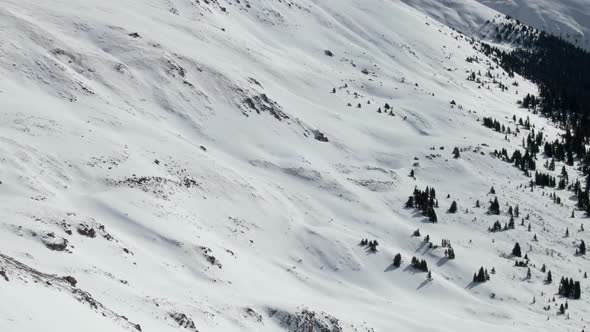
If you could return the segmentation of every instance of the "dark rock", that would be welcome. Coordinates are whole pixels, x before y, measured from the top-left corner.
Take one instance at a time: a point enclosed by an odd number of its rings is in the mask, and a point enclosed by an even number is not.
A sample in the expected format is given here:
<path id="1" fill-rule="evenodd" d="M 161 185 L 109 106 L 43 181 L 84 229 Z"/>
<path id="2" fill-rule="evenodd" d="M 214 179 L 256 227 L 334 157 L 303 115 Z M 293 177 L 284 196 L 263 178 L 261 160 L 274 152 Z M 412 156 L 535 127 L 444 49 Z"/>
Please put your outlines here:
<path id="1" fill-rule="evenodd" d="M 80 224 L 77 229 L 78 234 L 88 237 L 93 238 L 97 237 L 96 236 L 96 231 L 92 228 L 84 224 Z"/>
<path id="2" fill-rule="evenodd" d="M 66 276 L 61 278 L 63 279 L 63 280 L 69 283 L 72 287 L 76 287 L 77 281 L 74 277 L 70 276 Z"/>
<path id="3" fill-rule="evenodd" d="M 327 142 L 329 141 L 327 137 L 321 132 L 317 130 L 315 131 L 314 132 L 314 138 L 319 141 L 323 142 Z"/>

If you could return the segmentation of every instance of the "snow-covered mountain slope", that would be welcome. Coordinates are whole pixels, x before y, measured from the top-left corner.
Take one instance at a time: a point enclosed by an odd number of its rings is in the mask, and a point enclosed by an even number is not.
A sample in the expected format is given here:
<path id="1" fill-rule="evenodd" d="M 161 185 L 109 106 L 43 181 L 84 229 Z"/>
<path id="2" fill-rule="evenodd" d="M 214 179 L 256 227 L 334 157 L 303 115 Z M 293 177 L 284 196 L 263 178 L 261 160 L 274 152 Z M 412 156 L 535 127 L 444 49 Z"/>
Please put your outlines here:
<path id="1" fill-rule="evenodd" d="M 590 1 L 584 0 L 562 0 L 558 1 L 546 0 L 477 0 L 481 3 L 487 6 L 521 21 L 526 24 L 536 28 L 561 37 L 579 46 L 587 49 L 590 48 Z"/>
<path id="2" fill-rule="evenodd" d="M 575 247 L 588 233 L 577 231 L 585 221 L 581 212 L 569 219 L 574 204 L 566 190 L 557 191 L 564 204 L 554 204 L 548 195 L 555 190 L 523 187 L 531 181 L 512 165 L 492 156 L 494 149 L 518 149 L 529 131 L 512 119 L 527 119 L 552 140 L 561 132 L 544 119 L 517 106 L 517 101 L 537 87 L 519 77 L 511 78 L 477 50 L 477 43 L 402 2 L 377 0 L 237 1 L 214 0 L 44 1 L 4 0 L 0 10 L 0 261 L 0 328 L 4 331 L 36 331 L 41 328 L 64 331 L 536 331 L 580 331 L 590 313 L 589 296 L 569 301 L 568 316 L 555 314 L 565 299 L 555 295 L 561 276 L 582 280 L 583 294 L 590 292 L 584 273 L 590 269 L 587 257 L 574 255 Z M 419 211 L 403 207 L 415 188 L 435 187 L 439 203 L 437 223 L 430 223 Z M 509 222 L 508 204 L 521 210 L 515 229 L 496 233 L 486 231 L 496 221 Z M 519 133 L 508 137 L 482 126 L 482 117 L 493 117 Z M 516 241 L 531 260 L 531 278 L 510 254 Z M 430 248 L 424 236 L 438 246 L 443 238 L 451 241 L 457 258 L 448 260 L 442 247 Z M 494 272 L 487 283 L 473 283 L 473 273 L 482 267 Z M 433 278 L 409 265 L 413 255 L 427 262 Z M 503 214 L 487 215 L 488 201 L 498 196 Z M 376 254 L 358 244 L 363 237 L 380 242 Z M 543 263 L 554 273 L 554 283 L 544 283 Z M 489 73 L 478 83 L 466 80 L 471 72 Z M 404 258 L 401 267 L 391 265 L 397 252 Z M 445 213 L 453 200 L 458 203 L 458 213 Z M 572 180 L 578 172 L 566 166 Z M 452 158 L 455 146 L 461 158 Z M 562 237 L 567 227 L 572 235 Z M 421 237 L 411 236 L 419 228 Z"/>
<path id="3" fill-rule="evenodd" d="M 473 35 L 486 24 L 486 22 L 498 17 L 501 13 L 494 9 L 472 0 L 442 0 L 438 1 L 428 0 L 401 0 L 407 5 L 449 27 L 458 30 L 467 35 Z"/>

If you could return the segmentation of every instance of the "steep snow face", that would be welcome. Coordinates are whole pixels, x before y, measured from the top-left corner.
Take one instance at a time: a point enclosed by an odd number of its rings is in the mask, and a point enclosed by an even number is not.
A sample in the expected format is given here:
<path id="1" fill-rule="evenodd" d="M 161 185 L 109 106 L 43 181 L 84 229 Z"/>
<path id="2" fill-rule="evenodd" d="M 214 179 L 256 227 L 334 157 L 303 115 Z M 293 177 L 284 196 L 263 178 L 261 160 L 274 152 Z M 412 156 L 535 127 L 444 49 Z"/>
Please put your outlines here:
<path id="1" fill-rule="evenodd" d="M 521 21 L 526 24 L 536 28 L 564 38 L 581 47 L 588 49 L 590 48 L 590 1 L 584 0 L 563 0 L 559 1 L 545 0 L 476 0 L 487 6 Z"/>
<path id="2" fill-rule="evenodd" d="M 569 302 L 569 320 L 555 311 L 566 300 L 556 296 L 557 284 L 544 284 L 543 263 L 552 271 L 556 282 L 562 275 L 582 281 L 584 294 L 590 293 L 582 272 L 590 270 L 587 258 L 573 255 L 576 246 L 588 233 L 577 231 L 585 221 L 580 212 L 569 218 L 574 205 L 566 191 L 557 191 L 563 204 L 554 204 L 547 189 L 526 187 L 530 179 L 514 166 L 491 156 L 494 149 L 518 149 L 530 131 L 512 119 L 529 119 L 535 130 L 554 140 L 561 132 L 544 119 L 517 106 L 517 101 L 537 87 L 517 76 L 512 78 L 476 50 L 479 44 L 402 2 L 376 0 L 240 1 L 136 0 L 122 1 L 58 0 L 54 1 L 4 0 L 0 10 L 0 266 L 0 329 L 6 331 L 132 331 L 497 331 L 581 330 L 590 312 L 588 296 Z M 403 206 L 416 187 L 436 187 L 438 224 L 430 223 L 419 211 Z M 496 221 L 509 222 L 508 205 L 520 207 L 516 229 L 492 234 L 486 230 Z M 509 254 L 517 241 L 531 260 L 531 278 Z M 483 116 L 495 118 L 518 133 L 508 136 L 482 126 Z M 427 262 L 433 278 L 409 265 L 412 255 Z M 487 283 L 473 283 L 473 274 L 481 267 L 494 272 Z M 502 215 L 486 215 L 488 202 L 498 196 Z M 442 239 L 450 240 L 457 256 L 453 261 L 445 257 Z M 380 242 L 375 253 L 358 243 L 364 238 Z M 401 267 L 391 265 L 396 252 L 404 257 Z M 452 201 L 458 202 L 458 214 L 446 213 Z M 475 8 L 473 22 L 481 22 L 478 4 Z M 579 173 L 572 167 L 566 167 L 571 180 Z M 465 79 L 475 72 L 479 82 Z M 452 157 L 455 146 L 461 158 Z M 419 227 L 421 237 L 411 236 Z"/>
<path id="3" fill-rule="evenodd" d="M 412 7 L 447 26 L 458 30 L 465 34 L 470 35 L 475 34 L 481 27 L 485 25 L 488 20 L 491 20 L 498 16 L 499 12 L 476 1 L 470 0 L 442 0 L 438 1 L 428 0 L 401 0 L 407 5 Z"/>

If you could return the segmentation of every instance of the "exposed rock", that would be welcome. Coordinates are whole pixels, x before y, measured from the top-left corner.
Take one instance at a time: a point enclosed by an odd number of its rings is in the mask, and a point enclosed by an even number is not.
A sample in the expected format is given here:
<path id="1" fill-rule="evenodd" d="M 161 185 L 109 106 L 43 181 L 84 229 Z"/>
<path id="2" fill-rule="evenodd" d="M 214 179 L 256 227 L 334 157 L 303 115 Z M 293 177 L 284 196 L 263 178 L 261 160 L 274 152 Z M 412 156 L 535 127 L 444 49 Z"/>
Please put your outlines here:
<path id="1" fill-rule="evenodd" d="M 195 326 L 194 321 L 189 317 L 186 314 L 178 312 L 172 312 L 168 314 L 170 315 L 170 317 L 181 327 L 187 329 L 191 331 L 198 332 L 198 331 Z"/>

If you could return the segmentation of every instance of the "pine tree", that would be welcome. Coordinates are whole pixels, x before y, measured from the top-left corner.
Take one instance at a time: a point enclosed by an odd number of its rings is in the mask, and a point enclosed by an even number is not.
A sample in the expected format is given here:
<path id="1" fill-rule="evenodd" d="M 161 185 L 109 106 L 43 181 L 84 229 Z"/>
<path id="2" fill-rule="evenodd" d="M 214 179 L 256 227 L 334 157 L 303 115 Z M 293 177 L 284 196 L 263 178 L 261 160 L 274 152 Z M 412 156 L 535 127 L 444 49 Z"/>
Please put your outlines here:
<path id="1" fill-rule="evenodd" d="M 573 298 L 576 299 L 580 299 L 581 297 L 581 286 L 579 281 L 576 281 L 574 284 L 573 294 Z"/>
<path id="2" fill-rule="evenodd" d="M 552 282 L 552 275 L 551 271 L 548 271 L 547 274 L 546 280 L 545 280 L 547 284 L 551 284 Z"/>
<path id="3" fill-rule="evenodd" d="M 427 264 L 428 263 L 424 260 L 422 260 L 420 266 L 421 270 L 427 272 L 425 271 L 429 271 Z"/>
<path id="4" fill-rule="evenodd" d="M 458 148 L 456 146 L 453 151 L 454 160 L 455 159 L 459 159 L 460 157 L 460 152 Z"/>
<path id="5" fill-rule="evenodd" d="M 486 278 L 486 273 L 483 267 L 480 267 L 479 271 L 476 273 L 478 274 L 474 274 L 474 282 L 478 282 L 479 283 L 484 282 L 487 280 L 489 280 L 489 275 L 487 279 Z"/>
<path id="6" fill-rule="evenodd" d="M 455 256 L 454 249 L 450 247 L 448 249 L 448 253 L 447 257 L 450 259 L 455 259 Z"/>
<path id="7" fill-rule="evenodd" d="M 517 242 L 514 247 L 512 251 L 512 255 L 516 256 L 517 257 L 521 257 L 521 249 L 519 243 Z"/>
<path id="8" fill-rule="evenodd" d="M 393 262 L 393 266 L 398 267 L 400 267 L 401 266 L 402 258 L 400 253 L 397 253 L 394 257 Z"/>
<path id="9" fill-rule="evenodd" d="M 430 220 L 433 223 L 437 223 L 438 219 L 435 210 L 433 208 L 429 208 L 428 213 L 429 222 Z"/>
<path id="10" fill-rule="evenodd" d="M 456 213 L 457 209 L 457 205 L 456 201 L 453 201 L 451 204 L 451 205 L 448 211 L 450 213 Z"/>
<path id="11" fill-rule="evenodd" d="M 579 252 L 581 255 L 585 255 L 586 253 L 586 249 L 585 242 L 582 240 L 579 246 Z"/>
<path id="12" fill-rule="evenodd" d="M 500 206 L 497 197 L 495 197 L 494 201 L 490 204 L 489 211 L 490 215 L 491 214 L 499 215 L 500 213 Z"/>

